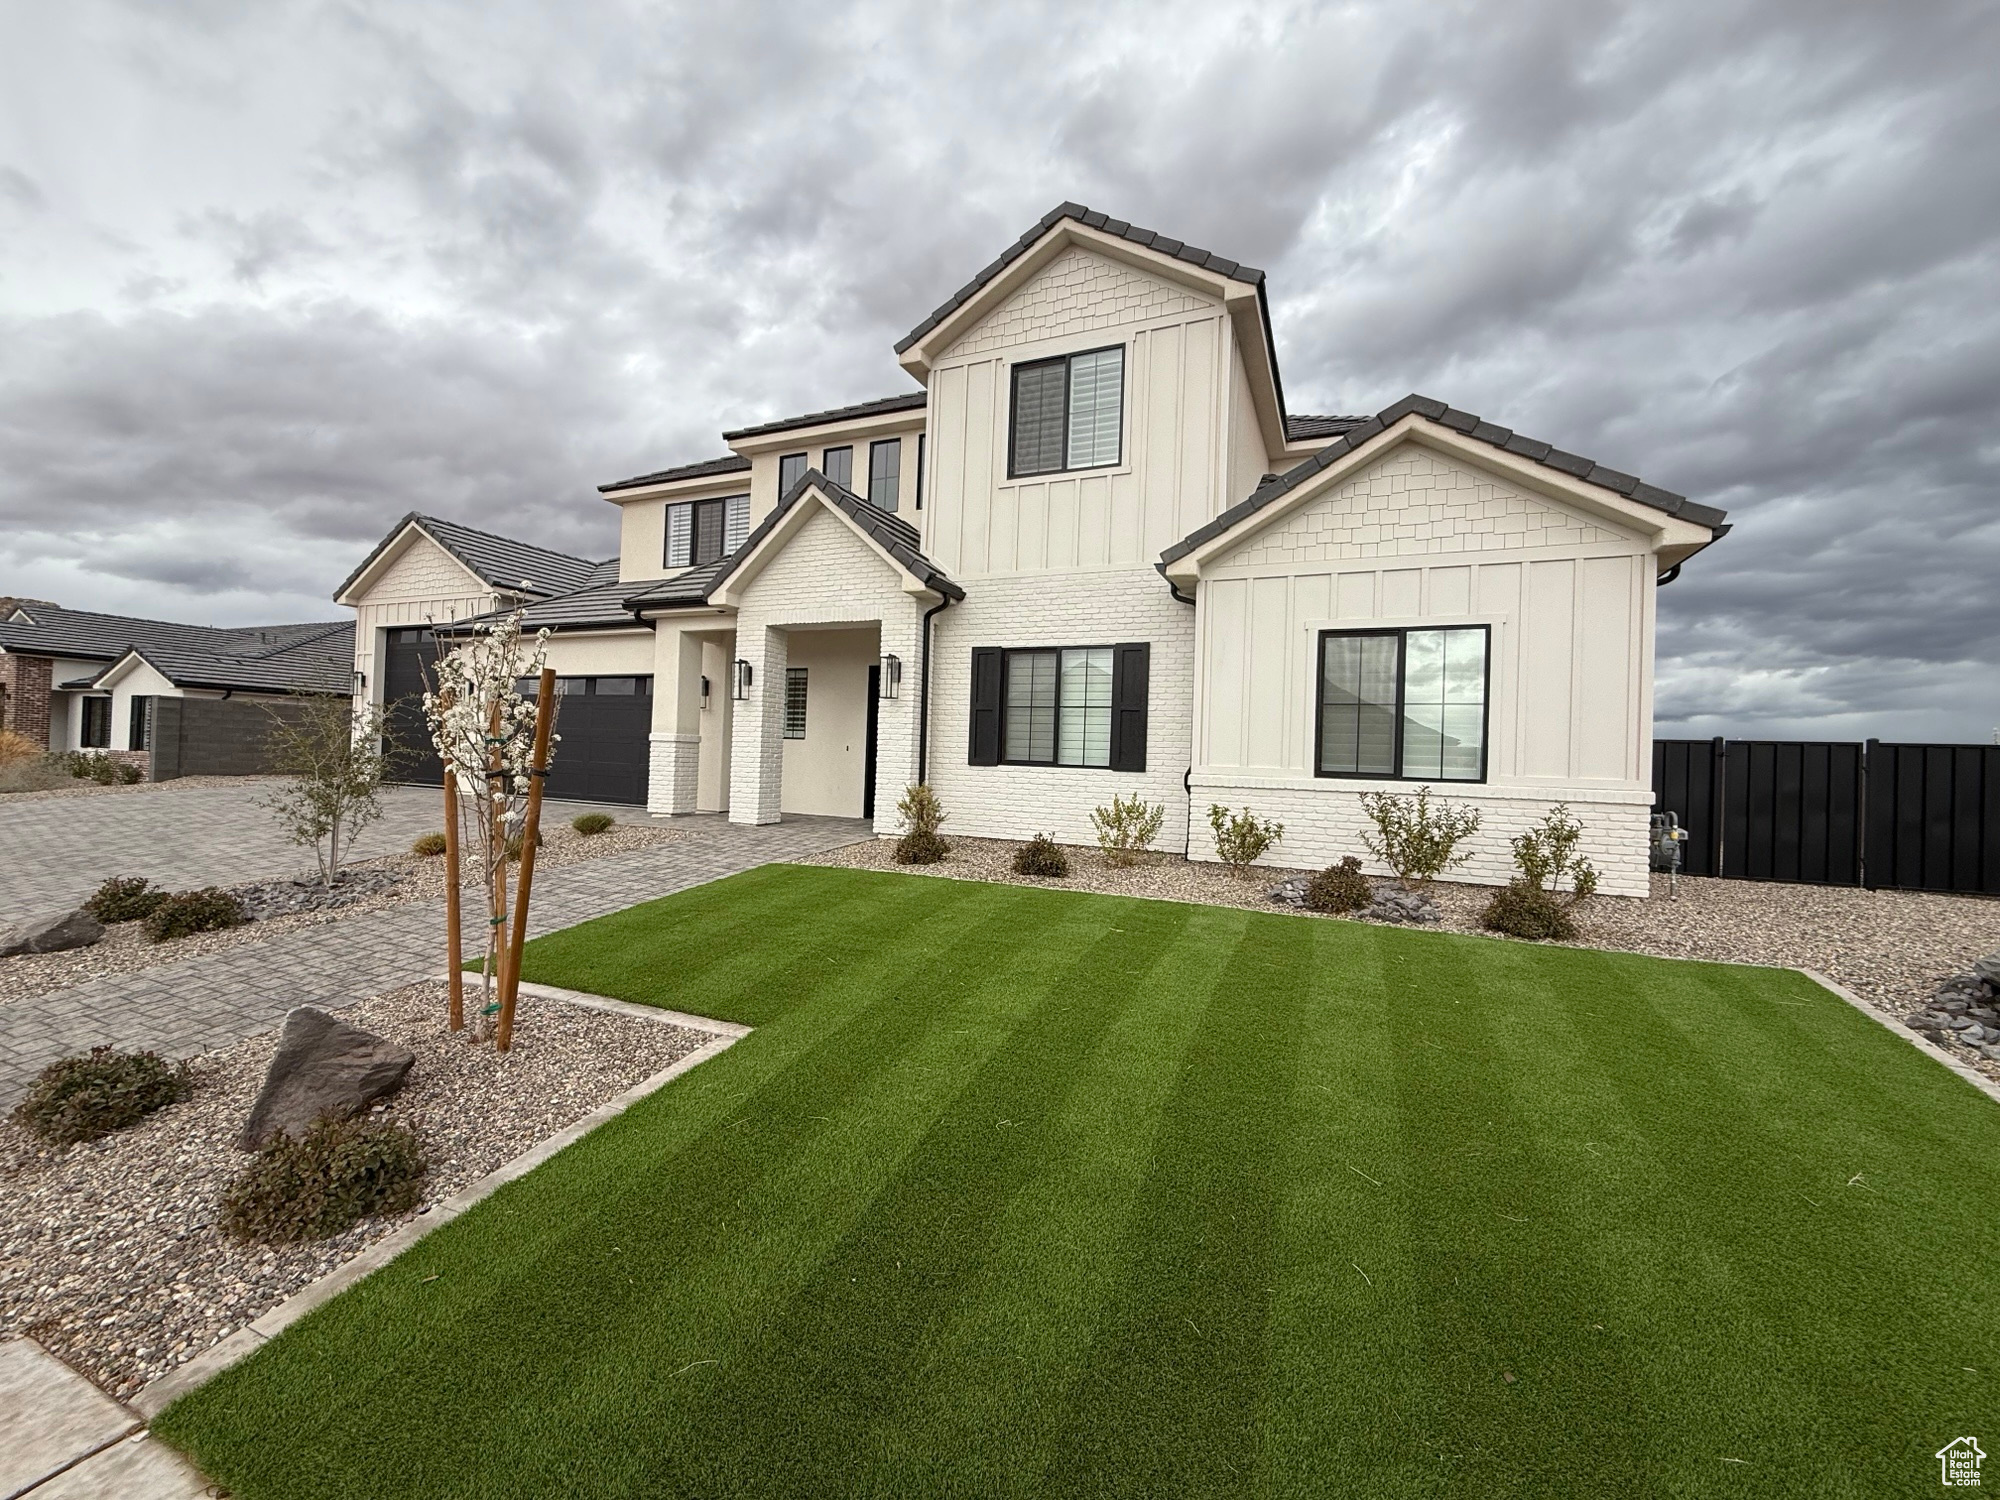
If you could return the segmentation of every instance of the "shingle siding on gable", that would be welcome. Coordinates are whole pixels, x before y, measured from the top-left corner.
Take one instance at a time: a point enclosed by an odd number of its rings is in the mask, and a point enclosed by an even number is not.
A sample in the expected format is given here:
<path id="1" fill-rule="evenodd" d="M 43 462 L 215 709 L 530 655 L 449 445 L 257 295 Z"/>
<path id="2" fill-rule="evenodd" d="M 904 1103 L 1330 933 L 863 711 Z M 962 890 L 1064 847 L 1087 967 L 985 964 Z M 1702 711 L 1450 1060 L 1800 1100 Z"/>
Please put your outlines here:
<path id="1" fill-rule="evenodd" d="M 1061 253 L 997 310 L 959 340 L 942 356 L 946 361 L 1002 348 L 1199 311 L 1211 305 L 1208 300 L 1177 286 L 1073 246 Z"/>
<path id="2" fill-rule="evenodd" d="M 1625 542 L 1630 539 L 1489 475 L 1407 444 L 1255 537 L 1220 562 L 1219 566 L 1250 566 L 1331 558 L 1389 557 Z"/>

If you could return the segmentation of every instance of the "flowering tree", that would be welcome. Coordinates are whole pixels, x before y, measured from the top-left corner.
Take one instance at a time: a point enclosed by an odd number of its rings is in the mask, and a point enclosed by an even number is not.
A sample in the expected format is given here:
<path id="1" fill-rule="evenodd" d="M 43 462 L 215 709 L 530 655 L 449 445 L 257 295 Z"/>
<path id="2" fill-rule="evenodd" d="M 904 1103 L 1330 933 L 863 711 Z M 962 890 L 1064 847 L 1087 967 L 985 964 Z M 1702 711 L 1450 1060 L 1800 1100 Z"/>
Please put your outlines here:
<path id="1" fill-rule="evenodd" d="M 524 641 L 518 612 L 488 625 L 474 627 L 463 644 L 437 660 L 433 688 L 424 695 L 423 704 L 432 739 L 448 776 L 455 779 L 464 833 L 458 842 L 481 871 L 490 921 L 482 979 L 482 1017 L 492 1008 L 494 982 L 506 939 L 507 900 L 505 875 L 509 841 L 523 829 L 531 780 L 537 703 L 519 692 L 518 682 L 540 674 L 546 652 L 547 630 Z"/>

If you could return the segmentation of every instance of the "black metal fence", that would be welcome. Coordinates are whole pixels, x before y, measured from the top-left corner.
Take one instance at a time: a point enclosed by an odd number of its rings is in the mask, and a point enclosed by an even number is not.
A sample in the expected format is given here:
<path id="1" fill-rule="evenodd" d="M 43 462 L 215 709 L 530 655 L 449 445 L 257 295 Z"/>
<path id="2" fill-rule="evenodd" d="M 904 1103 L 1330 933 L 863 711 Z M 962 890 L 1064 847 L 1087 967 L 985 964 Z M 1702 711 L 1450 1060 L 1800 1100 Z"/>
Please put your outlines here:
<path id="1" fill-rule="evenodd" d="M 1713 739 L 1655 741 L 1653 777 L 1656 810 L 1674 812 L 1690 834 L 1682 853 L 1685 873 L 1735 878 L 2000 895 L 2000 746 Z"/>

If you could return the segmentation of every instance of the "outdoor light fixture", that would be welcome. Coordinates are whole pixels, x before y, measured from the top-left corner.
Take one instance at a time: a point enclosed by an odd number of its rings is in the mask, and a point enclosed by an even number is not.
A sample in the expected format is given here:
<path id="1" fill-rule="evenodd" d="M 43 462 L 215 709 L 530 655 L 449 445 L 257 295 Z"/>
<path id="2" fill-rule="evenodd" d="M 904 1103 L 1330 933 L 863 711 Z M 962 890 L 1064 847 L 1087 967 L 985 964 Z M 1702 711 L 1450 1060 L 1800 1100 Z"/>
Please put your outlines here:
<path id="1" fill-rule="evenodd" d="M 879 675 L 879 697 L 883 699 L 896 699 L 899 695 L 899 688 L 902 664 L 898 656 L 891 654 L 885 654 L 880 658 Z"/>
<path id="2" fill-rule="evenodd" d="M 745 701 L 749 698 L 752 679 L 752 666 L 747 660 L 739 659 L 734 662 L 733 698 L 737 701 Z"/>
<path id="3" fill-rule="evenodd" d="M 703 674 L 700 678 L 700 706 L 703 711 L 708 710 L 711 688 L 710 679 Z"/>

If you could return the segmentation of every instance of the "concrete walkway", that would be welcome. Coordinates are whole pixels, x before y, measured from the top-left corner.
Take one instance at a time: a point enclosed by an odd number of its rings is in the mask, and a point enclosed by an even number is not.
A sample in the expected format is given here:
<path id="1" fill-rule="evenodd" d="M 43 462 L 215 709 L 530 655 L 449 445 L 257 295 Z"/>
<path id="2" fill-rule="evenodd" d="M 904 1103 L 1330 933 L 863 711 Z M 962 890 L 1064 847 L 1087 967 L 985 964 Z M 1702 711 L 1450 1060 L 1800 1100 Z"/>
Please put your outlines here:
<path id="1" fill-rule="evenodd" d="M 146 1433 L 139 1415 L 99 1391 L 90 1381 L 27 1338 L 0 1343 L 0 1500 L 110 1500 L 202 1500 L 212 1488 L 179 1454 Z"/>
<path id="2" fill-rule="evenodd" d="M 11 1108 L 37 1073 L 51 1062 L 98 1045 L 153 1050 L 173 1060 L 273 1029 L 299 1004 L 333 1009 L 439 973 L 445 967 L 442 902 L 414 902 L 330 924 L 300 928 L 221 951 L 0 1005 L 0 1111 Z M 766 863 L 794 859 L 871 836 L 862 820 L 789 816 L 776 826 L 744 827 L 712 816 L 674 820 L 694 837 L 538 874 L 529 925 L 531 937 Z"/>

